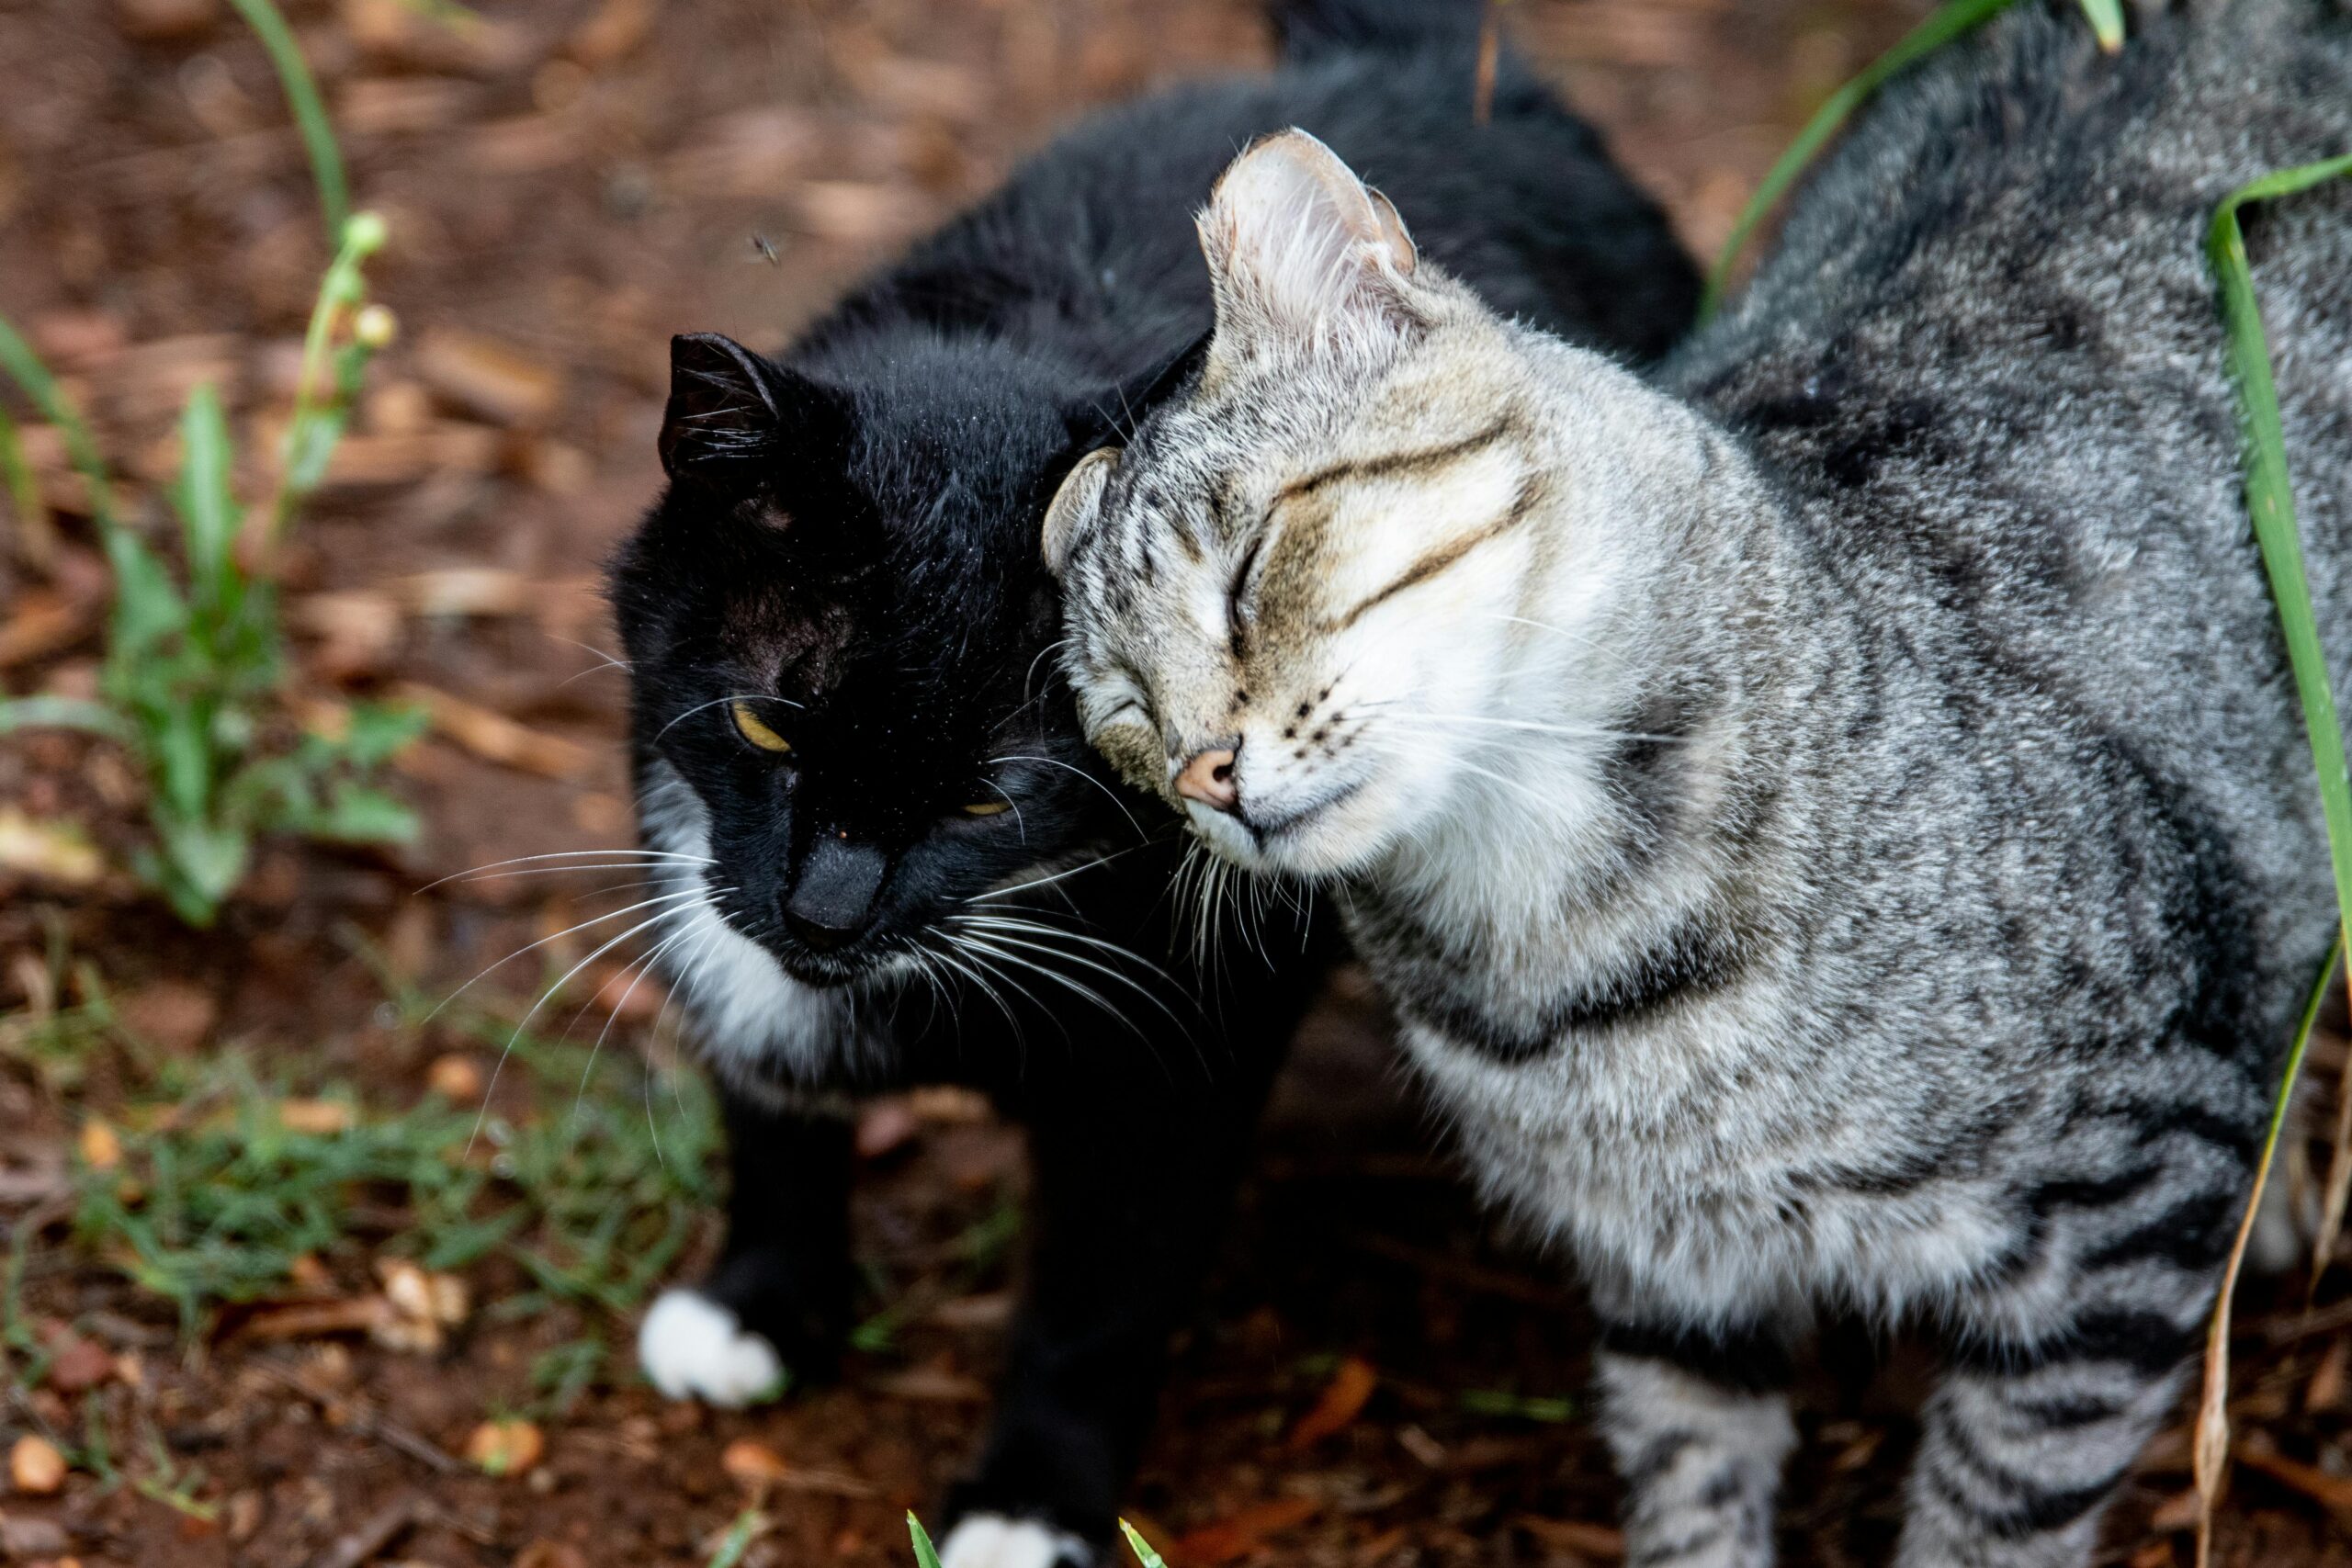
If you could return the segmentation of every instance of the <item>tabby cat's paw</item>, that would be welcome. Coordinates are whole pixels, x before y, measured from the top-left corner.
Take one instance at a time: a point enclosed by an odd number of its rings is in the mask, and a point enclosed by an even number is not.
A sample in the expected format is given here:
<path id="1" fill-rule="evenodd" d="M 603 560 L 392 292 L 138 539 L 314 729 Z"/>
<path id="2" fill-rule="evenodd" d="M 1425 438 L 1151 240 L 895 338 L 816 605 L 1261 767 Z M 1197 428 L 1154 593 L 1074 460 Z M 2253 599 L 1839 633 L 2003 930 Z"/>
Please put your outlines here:
<path id="1" fill-rule="evenodd" d="M 639 1362 L 649 1380 L 671 1399 L 698 1398 L 714 1405 L 736 1409 L 779 1393 L 786 1380 L 786 1368 L 768 1338 L 742 1327 L 735 1312 L 696 1291 L 678 1287 L 663 1292 L 645 1317 L 639 1337 Z"/>
<path id="2" fill-rule="evenodd" d="M 994 1514 L 978 1513 L 966 1516 L 949 1533 L 940 1551 L 942 1568 L 1093 1568 L 1097 1558 L 1080 1539 L 1033 1520 L 1012 1519 Z"/>

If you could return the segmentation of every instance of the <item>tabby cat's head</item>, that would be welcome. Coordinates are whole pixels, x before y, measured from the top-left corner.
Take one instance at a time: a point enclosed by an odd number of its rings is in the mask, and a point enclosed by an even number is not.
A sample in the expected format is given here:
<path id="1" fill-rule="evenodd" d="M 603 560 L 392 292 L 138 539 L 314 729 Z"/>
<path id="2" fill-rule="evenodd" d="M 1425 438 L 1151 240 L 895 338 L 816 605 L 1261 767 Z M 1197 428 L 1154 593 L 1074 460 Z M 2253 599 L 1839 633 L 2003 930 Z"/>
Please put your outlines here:
<path id="1" fill-rule="evenodd" d="M 1477 765 L 1474 761 L 1528 581 L 1550 546 L 1523 523 L 1543 490 L 1527 374 L 1506 328 L 1466 289 L 1419 260 L 1395 209 L 1313 138 L 1295 130 L 1260 142 L 1226 173 L 1199 224 L 1216 288 L 1216 321 L 1189 392 L 1160 406 L 1125 449 L 1093 452 L 1064 481 L 1044 525 L 1045 555 L 1065 584 L 1069 670 L 1089 737 L 1130 781 L 1176 804 L 1212 847 L 1243 864 L 1322 876 L 1359 868 L 1431 814 Z"/>

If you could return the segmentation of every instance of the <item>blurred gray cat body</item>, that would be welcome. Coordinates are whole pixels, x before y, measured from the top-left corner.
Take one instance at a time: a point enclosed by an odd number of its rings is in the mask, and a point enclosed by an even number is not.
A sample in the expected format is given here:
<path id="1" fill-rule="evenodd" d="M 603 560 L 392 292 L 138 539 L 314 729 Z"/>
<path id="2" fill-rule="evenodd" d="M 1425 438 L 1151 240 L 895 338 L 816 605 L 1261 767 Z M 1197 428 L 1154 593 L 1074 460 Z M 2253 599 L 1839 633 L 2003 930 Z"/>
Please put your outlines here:
<path id="1" fill-rule="evenodd" d="M 2308 746 L 2243 500 L 2238 436 L 2202 231 L 2222 198 L 2256 175 L 2352 148 L 2352 29 L 2331 6 L 2258 0 L 2153 18 L 2118 59 L 2099 57 L 2072 14 L 2017 14 L 1890 91 L 1803 198 L 1775 254 L 1733 312 L 1672 360 L 1655 384 L 1504 321 L 1413 255 L 1392 214 L 1302 149 L 1263 148 L 1235 168 L 1203 223 L 1221 313 L 1193 395 L 1074 475 L 1046 525 L 1069 601 L 1068 663 L 1096 743 L 1235 862 L 1334 886 L 1485 1185 L 1575 1258 L 1611 1329 L 1600 1372 L 1629 1496 L 1630 1561 L 1683 1568 L 1768 1562 L 1773 1485 L 1793 1433 L 1780 1390 L 1786 1350 L 1824 1309 L 1931 1328 L 1945 1348 L 1898 1558 L 1905 1568 L 2086 1562 L 2102 1503 L 2174 1400 L 2243 1207 L 2283 1054 L 2335 923 Z M 2248 239 L 2274 351 L 2314 599 L 2339 686 L 2352 666 L 2352 191 L 2337 186 L 2260 211 Z"/>

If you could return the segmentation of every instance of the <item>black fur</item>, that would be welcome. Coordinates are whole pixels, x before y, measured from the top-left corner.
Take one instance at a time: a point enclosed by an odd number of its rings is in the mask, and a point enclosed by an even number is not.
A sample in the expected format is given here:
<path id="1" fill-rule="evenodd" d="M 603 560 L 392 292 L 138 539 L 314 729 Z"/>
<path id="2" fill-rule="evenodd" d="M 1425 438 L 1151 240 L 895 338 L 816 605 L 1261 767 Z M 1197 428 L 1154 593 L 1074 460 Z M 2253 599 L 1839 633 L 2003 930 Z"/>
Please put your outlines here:
<path id="1" fill-rule="evenodd" d="M 1156 1395 L 1161 1348 L 1206 1260 L 1266 1083 L 1321 970 L 1324 944 L 1295 922 L 1262 935 L 1272 966 L 1235 941 L 1209 955 L 1215 987 L 1180 956 L 1169 979 L 1090 949 L 1117 977 L 1060 964 L 1121 1017 L 1029 973 L 999 977 L 994 999 L 956 974 L 940 995 L 891 966 L 945 942 L 968 901 L 991 886 L 1124 851 L 1020 911 L 1167 960 L 1176 845 L 1137 841 L 1157 815 L 1114 783 L 1085 745 L 1049 650 L 1059 616 L 1036 545 L 1044 502 L 1074 459 L 1183 377 L 1210 321 L 1209 288 L 1188 217 L 1239 145 L 1294 123 L 1316 132 L 1411 211 L 1421 248 L 1505 309 L 1631 359 L 1661 354 L 1692 312 L 1696 277 L 1660 215 L 1607 161 L 1595 137 L 1506 55 L 1489 124 L 1472 125 L 1475 0 L 1302 0 L 1277 10 L 1291 62 L 1273 75 L 1179 89 L 1085 123 L 1022 168 L 1006 187 L 840 303 L 777 361 L 713 337 L 679 338 L 662 452 L 669 490 L 614 565 L 610 588 L 632 664 L 635 754 L 643 800 L 684 782 L 700 806 L 725 920 L 827 1006 L 854 990 L 857 1016 L 831 1049 L 758 1050 L 707 1040 L 728 1082 L 739 1179 L 729 1253 L 707 1289 L 806 1365 L 821 1364 L 844 1317 L 842 1136 L 809 1107 L 824 1098 L 941 1079 L 980 1086 L 1031 1125 L 1038 1173 L 1029 1284 L 992 1438 L 956 1506 L 1043 1517 L 1088 1540 L 1105 1540 Z M 727 700 L 743 696 L 793 750 L 780 758 L 736 734 Z M 1001 799 L 1013 809 L 978 818 L 960 808 Z"/>

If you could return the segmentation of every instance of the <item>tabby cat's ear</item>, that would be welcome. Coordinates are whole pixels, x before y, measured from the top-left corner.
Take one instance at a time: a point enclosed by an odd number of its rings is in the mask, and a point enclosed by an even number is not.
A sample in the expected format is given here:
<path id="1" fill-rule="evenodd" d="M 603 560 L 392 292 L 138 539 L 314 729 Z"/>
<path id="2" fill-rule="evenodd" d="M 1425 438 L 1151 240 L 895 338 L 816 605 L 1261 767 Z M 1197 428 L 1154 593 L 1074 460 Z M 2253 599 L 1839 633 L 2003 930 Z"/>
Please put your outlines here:
<path id="1" fill-rule="evenodd" d="M 1103 446 L 1087 454 L 1066 477 L 1046 511 L 1042 531 L 1042 547 L 1047 567 L 1057 578 L 1064 573 L 1076 540 L 1098 511 L 1105 489 L 1120 460 L 1120 448 Z"/>
<path id="2" fill-rule="evenodd" d="M 1215 283 L 1219 334 L 1273 334 L 1311 344 L 1344 344 L 1401 333 L 1414 323 L 1409 280 L 1418 264 L 1417 251 L 1392 203 L 1365 186 L 1321 141 L 1295 129 L 1261 140 L 1222 175 L 1197 226 Z"/>
<path id="3" fill-rule="evenodd" d="M 839 444 L 840 412 L 831 393 L 806 378 L 771 362 L 719 333 L 698 333 L 675 336 L 672 344 L 672 385 L 660 439 L 660 455 L 665 472 L 673 479 L 695 482 L 737 498 L 749 497 L 766 482 L 777 463 L 799 456 L 820 459 L 818 447 Z"/>

